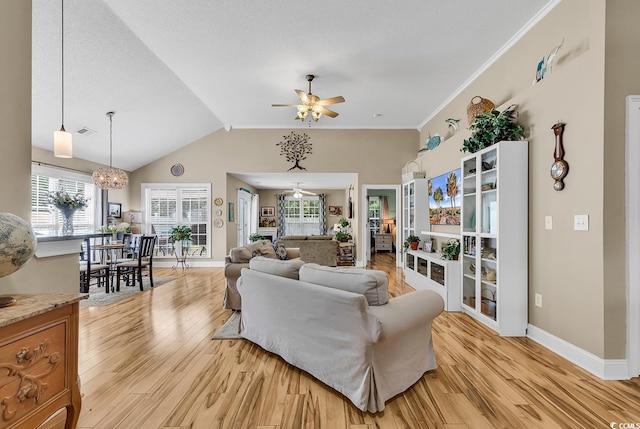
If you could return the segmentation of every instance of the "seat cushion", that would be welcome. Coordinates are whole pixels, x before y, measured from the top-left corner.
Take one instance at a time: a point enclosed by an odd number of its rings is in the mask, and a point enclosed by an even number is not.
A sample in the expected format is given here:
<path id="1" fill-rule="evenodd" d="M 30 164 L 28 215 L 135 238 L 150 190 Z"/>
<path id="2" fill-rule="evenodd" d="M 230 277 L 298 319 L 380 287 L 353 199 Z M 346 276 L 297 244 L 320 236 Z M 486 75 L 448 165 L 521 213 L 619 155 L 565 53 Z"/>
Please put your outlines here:
<path id="1" fill-rule="evenodd" d="M 361 294 L 365 296 L 369 304 L 374 306 L 383 305 L 389 301 L 388 284 L 388 277 L 383 271 L 375 270 L 369 270 L 344 267 L 331 267 L 309 263 L 300 268 L 299 276 L 299 280 L 310 283 Z"/>
<path id="2" fill-rule="evenodd" d="M 250 260 L 249 265 L 249 269 L 265 273 L 293 279 L 297 280 L 299 277 L 299 269 L 306 263 L 297 257 L 297 259 L 283 260 L 264 257 L 255 257 Z"/>

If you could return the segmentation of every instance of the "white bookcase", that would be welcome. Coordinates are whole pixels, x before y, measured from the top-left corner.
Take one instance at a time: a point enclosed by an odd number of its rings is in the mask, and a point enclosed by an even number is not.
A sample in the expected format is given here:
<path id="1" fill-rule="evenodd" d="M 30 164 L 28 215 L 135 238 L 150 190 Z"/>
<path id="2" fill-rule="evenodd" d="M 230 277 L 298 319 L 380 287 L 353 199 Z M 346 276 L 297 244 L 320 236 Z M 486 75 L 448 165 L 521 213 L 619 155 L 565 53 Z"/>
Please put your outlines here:
<path id="1" fill-rule="evenodd" d="M 442 296 L 445 303 L 445 311 L 461 311 L 460 284 L 460 262 L 457 260 L 442 260 L 440 253 L 428 253 L 419 250 L 411 251 L 405 252 L 404 270 L 406 282 L 416 289 L 426 289 L 434 291 L 438 293 Z"/>
<path id="2" fill-rule="evenodd" d="M 403 184 L 402 209 L 402 241 L 400 245 L 404 243 L 405 239 L 410 235 L 420 236 L 422 230 L 429 230 L 429 207 L 428 196 L 427 179 L 416 179 Z"/>
<path id="3" fill-rule="evenodd" d="M 462 203 L 462 237 L 461 248 L 462 270 L 462 310 L 493 329 L 503 336 L 526 336 L 528 315 L 528 144 L 525 140 L 512 142 L 500 142 L 466 157 L 461 160 L 463 194 Z"/>

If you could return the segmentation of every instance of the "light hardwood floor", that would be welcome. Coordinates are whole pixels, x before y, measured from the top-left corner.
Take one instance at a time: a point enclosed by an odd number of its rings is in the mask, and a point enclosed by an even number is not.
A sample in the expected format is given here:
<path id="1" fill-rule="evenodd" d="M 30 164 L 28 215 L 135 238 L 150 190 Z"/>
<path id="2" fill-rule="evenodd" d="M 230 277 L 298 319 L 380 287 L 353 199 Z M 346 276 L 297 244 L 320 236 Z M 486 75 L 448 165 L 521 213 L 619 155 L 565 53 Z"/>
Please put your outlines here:
<path id="1" fill-rule="evenodd" d="M 83 402 L 78 428 L 166 429 L 185 428 L 331 429 L 416 428 L 609 428 L 611 423 L 640 423 L 640 380 L 604 382 L 526 338 L 501 338 L 462 313 L 444 313 L 434 321 L 434 345 L 439 368 L 426 374 L 410 389 L 388 402 L 384 411 L 375 415 L 361 412 L 336 392 L 280 359 L 245 340 L 210 340 L 211 335 L 230 317 L 231 311 L 222 309 L 224 278 L 222 268 L 191 268 L 185 271 L 155 268 L 155 277 L 175 276 L 175 280 L 125 301 L 106 307 L 85 307 L 81 309 L 79 355 Z M 410 293 L 412 289 L 403 282 L 401 271 L 393 266 L 393 255 L 377 254 L 370 265 L 390 274 L 390 289 L 393 295 Z"/>

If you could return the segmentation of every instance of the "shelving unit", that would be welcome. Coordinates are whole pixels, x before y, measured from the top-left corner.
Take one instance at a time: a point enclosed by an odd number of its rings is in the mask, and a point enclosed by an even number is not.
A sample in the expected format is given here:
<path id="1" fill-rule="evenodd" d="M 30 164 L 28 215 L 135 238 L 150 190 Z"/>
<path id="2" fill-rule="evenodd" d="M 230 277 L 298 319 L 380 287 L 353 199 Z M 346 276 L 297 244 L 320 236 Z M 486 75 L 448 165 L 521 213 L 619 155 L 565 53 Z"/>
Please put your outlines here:
<path id="1" fill-rule="evenodd" d="M 355 266 L 355 258 L 354 243 L 350 242 L 346 243 L 339 243 L 338 252 L 336 261 L 338 266 Z"/>
<path id="2" fill-rule="evenodd" d="M 429 229 L 429 215 L 428 196 L 427 179 L 416 179 L 403 184 L 402 209 L 402 244 L 409 235 L 420 235 L 421 231 Z"/>
<path id="3" fill-rule="evenodd" d="M 443 260 L 440 253 L 428 253 L 419 250 L 413 251 L 411 250 L 405 253 L 405 264 L 404 268 L 405 276 L 405 280 L 408 284 L 417 289 L 426 289 L 434 291 L 438 293 L 442 296 L 445 303 L 445 311 L 461 311 L 460 284 L 460 262 L 457 260 Z"/>
<path id="4" fill-rule="evenodd" d="M 528 236 L 528 143 L 523 141 L 497 143 L 462 159 L 463 190 L 462 207 L 462 238 L 461 247 L 462 269 L 462 310 L 493 329 L 503 336 L 526 336 L 528 301 L 528 274 L 527 270 Z"/>

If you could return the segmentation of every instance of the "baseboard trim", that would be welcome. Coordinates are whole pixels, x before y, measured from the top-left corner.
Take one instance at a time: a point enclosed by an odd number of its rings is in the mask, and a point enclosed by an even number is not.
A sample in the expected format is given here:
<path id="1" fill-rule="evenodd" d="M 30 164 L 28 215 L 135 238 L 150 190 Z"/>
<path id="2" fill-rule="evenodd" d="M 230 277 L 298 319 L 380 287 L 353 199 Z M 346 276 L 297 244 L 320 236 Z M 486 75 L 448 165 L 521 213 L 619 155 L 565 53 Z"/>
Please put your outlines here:
<path id="1" fill-rule="evenodd" d="M 187 259 L 186 263 L 191 267 L 205 267 L 224 268 L 226 262 L 222 261 L 202 260 L 204 261 Z M 154 267 L 168 267 L 170 268 L 176 266 L 176 260 L 166 259 L 154 259 L 153 264 Z M 178 268 L 182 267 L 179 263 Z"/>
<path id="2" fill-rule="evenodd" d="M 527 337 L 543 346 L 596 376 L 604 380 L 625 380 L 629 379 L 629 369 L 627 359 L 603 359 L 568 342 L 545 331 L 533 325 L 529 324 L 527 330 Z"/>

